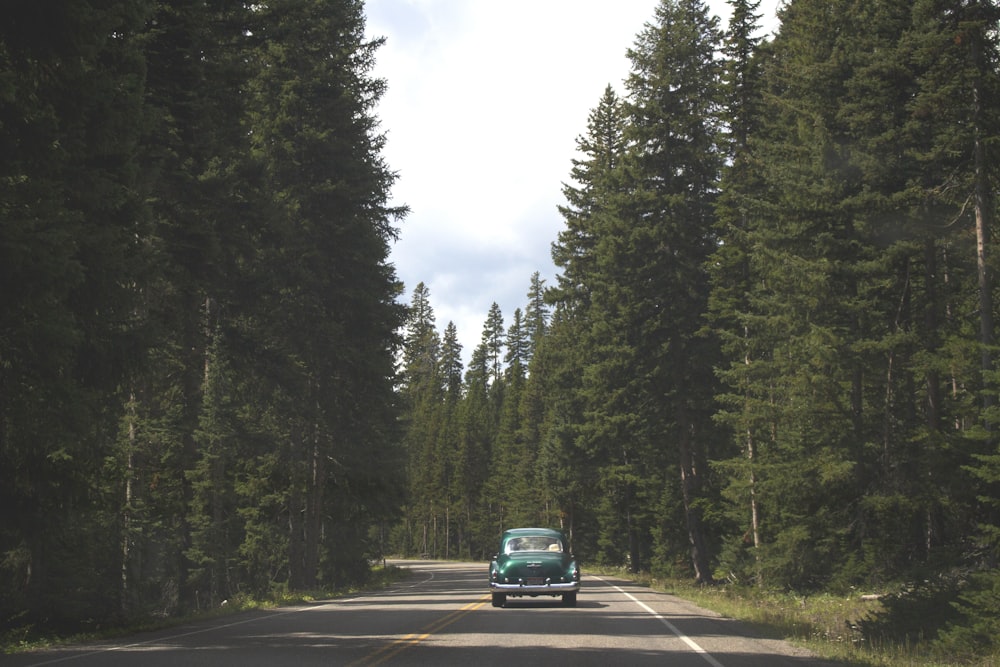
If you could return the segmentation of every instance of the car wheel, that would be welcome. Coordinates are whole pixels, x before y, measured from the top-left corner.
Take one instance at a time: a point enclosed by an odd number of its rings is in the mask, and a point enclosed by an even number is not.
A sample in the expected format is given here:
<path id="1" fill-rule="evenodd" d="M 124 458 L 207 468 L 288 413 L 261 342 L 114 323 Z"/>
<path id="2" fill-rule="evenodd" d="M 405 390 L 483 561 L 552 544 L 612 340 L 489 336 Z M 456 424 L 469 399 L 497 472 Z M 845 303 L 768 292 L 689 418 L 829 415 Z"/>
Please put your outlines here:
<path id="1" fill-rule="evenodd" d="M 564 593 L 562 597 L 562 602 L 563 606 L 570 607 L 576 607 L 577 603 L 577 595 L 576 591 L 571 593 Z"/>
<path id="2" fill-rule="evenodd" d="M 504 607 L 506 600 L 506 595 L 502 593 L 493 593 L 492 596 L 492 607 Z"/>

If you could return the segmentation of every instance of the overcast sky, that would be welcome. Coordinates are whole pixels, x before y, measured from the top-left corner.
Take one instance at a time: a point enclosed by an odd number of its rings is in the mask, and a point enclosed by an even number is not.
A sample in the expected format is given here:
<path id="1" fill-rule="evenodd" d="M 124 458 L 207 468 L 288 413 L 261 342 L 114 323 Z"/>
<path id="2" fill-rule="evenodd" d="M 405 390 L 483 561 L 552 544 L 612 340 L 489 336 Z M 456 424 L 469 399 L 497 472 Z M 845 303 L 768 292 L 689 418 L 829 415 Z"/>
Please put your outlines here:
<path id="1" fill-rule="evenodd" d="M 525 310 L 531 275 L 537 270 L 548 286 L 556 284 L 549 248 L 563 225 L 556 207 L 563 203 L 561 184 L 568 180 L 577 137 L 585 133 L 587 117 L 609 83 L 622 95 L 630 64 L 625 55 L 646 22 L 653 20 L 656 0 L 366 0 L 368 34 L 388 39 L 379 52 L 375 75 L 386 79 L 389 87 L 376 112 L 389 141 L 382 155 L 399 177 L 393 192 L 393 202 L 411 207 L 390 258 L 406 288 L 402 298 L 409 304 L 414 287 L 421 281 L 427 285 L 439 332 L 454 321 L 466 361 L 481 339 L 484 320 L 493 301 L 500 305 L 507 328 L 517 307 Z M 725 0 L 709 0 L 708 4 L 725 22 L 730 12 Z M 765 22 L 771 21 L 778 0 L 762 0 Z"/>

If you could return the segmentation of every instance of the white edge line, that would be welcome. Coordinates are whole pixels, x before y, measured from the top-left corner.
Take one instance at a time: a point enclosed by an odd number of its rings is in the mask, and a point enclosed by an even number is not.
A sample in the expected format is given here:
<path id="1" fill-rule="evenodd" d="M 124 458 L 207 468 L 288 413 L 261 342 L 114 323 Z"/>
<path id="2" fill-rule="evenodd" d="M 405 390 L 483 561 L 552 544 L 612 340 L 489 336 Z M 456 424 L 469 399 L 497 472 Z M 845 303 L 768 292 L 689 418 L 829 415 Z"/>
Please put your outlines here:
<path id="1" fill-rule="evenodd" d="M 681 632 L 676 626 L 650 607 L 629 593 L 618 586 L 609 583 L 597 576 L 591 575 L 591 578 L 595 579 L 614 589 L 624 595 L 662 623 L 678 638 L 691 648 L 694 652 L 702 656 L 708 663 L 714 667 L 724 667 L 720 662 L 693 640 Z"/>

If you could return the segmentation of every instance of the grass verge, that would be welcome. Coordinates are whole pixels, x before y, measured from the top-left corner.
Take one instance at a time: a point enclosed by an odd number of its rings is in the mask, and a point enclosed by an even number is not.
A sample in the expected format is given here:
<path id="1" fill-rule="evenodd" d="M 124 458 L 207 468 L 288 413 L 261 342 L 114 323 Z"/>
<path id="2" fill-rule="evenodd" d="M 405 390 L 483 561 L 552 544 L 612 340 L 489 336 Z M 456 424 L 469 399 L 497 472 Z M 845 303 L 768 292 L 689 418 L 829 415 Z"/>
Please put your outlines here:
<path id="1" fill-rule="evenodd" d="M 802 596 L 729 585 L 699 586 L 686 582 L 652 578 L 647 574 L 634 574 L 621 570 L 603 570 L 596 573 L 619 577 L 683 598 L 726 617 L 742 621 L 757 634 L 769 638 L 783 639 L 805 648 L 822 658 L 858 667 L 1000 667 L 1000 655 L 947 655 L 931 642 L 902 642 L 889 640 L 871 641 L 862 631 L 862 623 L 884 611 L 883 602 L 876 596 L 858 593 L 846 596 L 827 594 Z"/>

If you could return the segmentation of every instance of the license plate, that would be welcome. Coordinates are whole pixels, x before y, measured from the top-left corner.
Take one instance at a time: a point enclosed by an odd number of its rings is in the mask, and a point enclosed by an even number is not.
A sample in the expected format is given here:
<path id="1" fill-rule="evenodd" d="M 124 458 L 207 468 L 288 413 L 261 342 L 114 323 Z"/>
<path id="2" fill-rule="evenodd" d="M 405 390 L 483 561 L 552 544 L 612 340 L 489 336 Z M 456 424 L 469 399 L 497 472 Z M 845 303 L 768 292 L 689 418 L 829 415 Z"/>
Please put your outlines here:
<path id="1" fill-rule="evenodd" d="M 544 584 L 544 578 L 527 578 L 527 584 L 530 585 L 535 586 Z"/>

